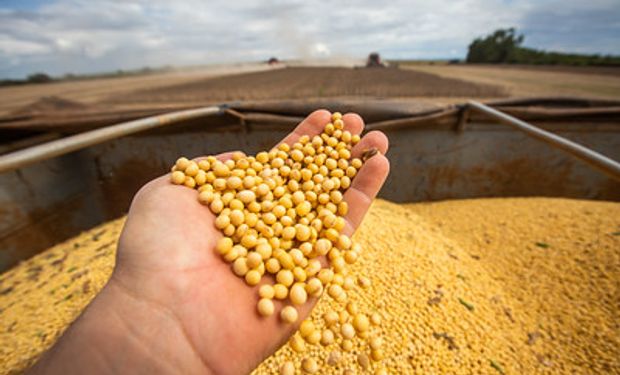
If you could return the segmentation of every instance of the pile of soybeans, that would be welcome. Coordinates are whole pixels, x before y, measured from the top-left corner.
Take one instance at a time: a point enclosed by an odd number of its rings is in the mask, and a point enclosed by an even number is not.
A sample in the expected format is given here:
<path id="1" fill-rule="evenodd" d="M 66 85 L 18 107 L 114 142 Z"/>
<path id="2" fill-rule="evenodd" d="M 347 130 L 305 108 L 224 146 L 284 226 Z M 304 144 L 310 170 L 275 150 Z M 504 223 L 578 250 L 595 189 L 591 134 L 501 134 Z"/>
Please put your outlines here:
<path id="1" fill-rule="evenodd" d="M 390 373 L 557 374 L 620 373 L 620 330 L 618 316 L 620 305 L 620 207 L 619 203 L 541 198 L 483 199 L 400 205 L 377 199 L 354 238 L 363 248 L 364 253 L 351 270 L 372 280 L 372 286 L 359 295 L 359 308 L 380 307 L 383 315 L 382 328 L 385 358 L 383 363 Z M 22 371 L 55 341 L 103 286 L 113 270 L 116 244 L 124 218 L 97 227 L 50 249 L 17 266 L 0 277 L 0 372 L 15 373 Z M 255 374 L 271 373 L 285 361 L 300 362 L 307 354 L 298 354 L 286 345 L 256 369 Z M 311 314 L 316 318 L 330 308 L 331 298 L 323 297 Z M 321 362 L 328 360 L 329 352 L 320 346 L 312 346 L 309 350 Z M 360 368 L 351 360 L 338 366 L 338 374 L 347 369 L 363 374 Z M 327 364 L 322 370 L 334 369 Z"/>

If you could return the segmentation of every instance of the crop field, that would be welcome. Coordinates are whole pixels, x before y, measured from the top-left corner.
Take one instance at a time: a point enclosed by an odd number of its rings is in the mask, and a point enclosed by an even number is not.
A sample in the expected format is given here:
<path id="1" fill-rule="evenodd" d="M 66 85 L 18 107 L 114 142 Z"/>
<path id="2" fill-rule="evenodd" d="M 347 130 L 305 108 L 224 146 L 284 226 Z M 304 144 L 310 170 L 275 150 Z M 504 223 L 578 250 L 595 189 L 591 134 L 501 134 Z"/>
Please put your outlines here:
<path id="1" fill-rule="evenodd" d="M 197 100 L 205 102 L 236 100 L 252 100 L 296 98 L 349 97 L 355 96 L 374 97 L 492 97 L 506 96 L 506 92 L 501 88 L 492 85 L 468 82 L 458 79 L 446 78 L 433 74 L 409 70 L 387 68 L 378 69 L 332 67 L 290 67 L 266 72 L 254 72 L 229 76 L 212 78 L 151 90 L 143 90 L 112 98 L 113 103 L 152 102 L 173 102 Z"/>
<path id="2" fill-rule="evenodd" d="M 0 117 L 33 112 L 52 112 L 65 110 L 67 102 L 75 106 L 113 113 L 117 110 L 146 108 L 163 110 L 180 106 L 190 106 L 241 100 L 293 99 L 336 97 L 399 98 L 412 98 L 444 104 L 462 102 L 470 98 L 481 100 L 506 97 L 543 96 L 575 96 L 597 98 L 620 99 L 620 67 L 573 67 L 427 64 L 400 62 L 400 68 L 370 69 L 347 66 L 321 66 L 246 64 L 185 69 L 134 76 L 89 79 L 17 86 L 0 87 Z"/>
<path id="3" fill-rule="evenodd" d="M 177 70 L 169 72 L 161 72 L 149 74 L 89 79 L 38 84 L 0 87 L 0 116 L 22 110 L 46 97 L 56 97 L 90 106 L 95 106 L 108 98 L 137 90 L 146 90 L 163 87 L 170 85 L 176 85 L 216 76 L 222 76 L 239 73 L 269 69 L 267 65 L 249 64 L 242 65 L 218 66 L 202 68 Z"/>
<path id="4" fill-rule="evenodd" d="M 551 66 L 520 66 L 498 65 L 413 65 L 401 64 L 401 68 L 438 75 L 442 77 L 462 80 L 472 83 L 492 85 L 502 89 L 510 96 L 528 97 L 535 96 L 574 96 L 595 98 L 620 99 L 620 67 L 573 67 Z"/>

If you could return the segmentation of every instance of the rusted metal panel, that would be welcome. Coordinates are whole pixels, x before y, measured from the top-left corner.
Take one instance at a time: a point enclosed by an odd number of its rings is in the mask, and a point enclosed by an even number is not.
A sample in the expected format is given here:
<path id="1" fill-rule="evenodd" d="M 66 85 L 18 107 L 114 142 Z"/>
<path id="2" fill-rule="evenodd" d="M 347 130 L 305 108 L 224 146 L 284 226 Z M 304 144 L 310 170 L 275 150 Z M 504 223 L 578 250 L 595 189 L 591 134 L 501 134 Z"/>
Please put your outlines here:
<path id="1" fill-rule="evenodd" d="M 387 132 L 391 143 L 389 157 L 392 165 L 399 173 L 391 173 L 382 192 L 382 196 L 397 202 L 507 196 L 549 196 L 591 199 L 620 200 L 620 183 L 614 181 L 580 161 L 539 141 L 509 129 L 497 128 L 449 134 L 444 131 L 426 130 L 414 133 L 404 130 Z M 595 145 L 595 149 L 615 159 L 620 158 L 620 138 L 609 134 L 558 132 L 563 136 L 584 144 Z"/>
<path id="2" fill-rule="evenodd" d="M 552 132 L 550 132 L 510 115 L 485 105 L 476 101 L 469 101 L 466 106 L 472 111 L 481 112 L 491 116 L 496 120 L 526 134 L 530 137 L 543 142 L 550 146 L 563 151 L 587 163 L 594 168 L 599 170 L 618 181 L 620 181 L 620 163 L 588 147 Z"/>
<path id="3" fill-rule="evenodd" d="M 424 127 L 386 131 L 390 141 L 389 157 L 394 170 L 382 192 L 384 198 L 401 202 L 491 196 L 533 196 L 537 195 L 620 200 L 620 185 L 612 183 L 608 178 L 581 162 L 541 142 L 501 125 L 489 124 L 471 124 L 473 129 L 460 133 L 447 128 Z M 244 132 L 229 132 L 211 133 L 193 132 L 168 134 L 164 137 L 149 135 L 125 138 L 94 148 L 99 174 L 104 182 L 102 187 L 111 186 L 118 181 L 131 182 L 132 190 L 169 167 L 180 154 L 191 157 L 234 150 L 242 150 L 251 153 L 270 147 L 287 132 L 249 128 Z M 598 151 L 615 159 L 620 159 L 620 139 L 617 132 L 593 132 L 595 133 L 569 130 L 557 130 L 558 134 L 591 147 Z M 117 188 L 112 196 L 120 194 Z"/>
<path id="4" fill-rule="evenodd" d="M 45 248 L 103 221 L 102 208 L 104 201 L 98 194 L 96 177 L 93 172 L 92 161 L 88 156 L 88 152 L 83 151 L 48 160 L 30 167 L 0 175 L 0 271 L 21 260 L 30 257 Z"/>
<path id="5" fill-rule="evenodd" d="M 6 269 L 17 262 L 102 221 L 117 217 L 126 212 L 132 197 L 142 184 L 166 171 L 179 155 L 191 157 L 233 150 L 242 150 L 253 153 L 270 147 L 287 133 L 286 127 L 240 126 L 234 117 L 219 117 L 217 126 L 196 120 L 168 129 L 153 130 L 146 133 L 118 139 L 8 173 L 0 177 L 0 270 Z M 577 198 L 620 200 L 620 185 L 576 159 L 503 125 L 476 122 L 466 124 L 462 132 L 455 131 L 453 124 L 415 126 L 386 129 L 391 145 L 389 156 L 393 171 L 380 195 L 384 198 L 401 202 L 497 196 L 557 196 Z M 620 159 L 620 128 L 615 123 L 596 123 L 601 129 L 586 132 L 579 124 L 550 125 L 551 131 L 588 146 L 614 159 Z"/>

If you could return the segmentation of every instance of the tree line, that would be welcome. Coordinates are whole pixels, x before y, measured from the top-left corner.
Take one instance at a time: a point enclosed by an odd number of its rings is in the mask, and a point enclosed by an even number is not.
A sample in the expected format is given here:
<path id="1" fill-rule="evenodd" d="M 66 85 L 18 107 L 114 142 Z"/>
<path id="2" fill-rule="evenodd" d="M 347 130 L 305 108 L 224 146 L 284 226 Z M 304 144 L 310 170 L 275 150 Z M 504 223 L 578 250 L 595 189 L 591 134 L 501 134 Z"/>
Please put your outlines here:
<path id="1" fill-rule="evenodd" d="M 524 36 L 516 32 L 515 28 L 498 29 L 487 36 L 475 39 L 469 46 L 466 62 L 471 63 L 503 63 L 526 64 L 549 65 L 576 65 L 583 66 L 587 65 L 610 66 L 620 66 L 620 56 L 589 54 L 584 54 L 566 53 L 543 51 L 531 48 L 523 47 Z"/>

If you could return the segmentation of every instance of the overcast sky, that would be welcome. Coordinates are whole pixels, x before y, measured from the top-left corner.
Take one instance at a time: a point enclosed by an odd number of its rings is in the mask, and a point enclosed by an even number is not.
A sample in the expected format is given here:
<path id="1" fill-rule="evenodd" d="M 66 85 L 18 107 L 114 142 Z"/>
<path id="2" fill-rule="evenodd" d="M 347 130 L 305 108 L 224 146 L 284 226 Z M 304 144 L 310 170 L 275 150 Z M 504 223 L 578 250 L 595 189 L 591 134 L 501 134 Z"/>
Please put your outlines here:
<path id="1" fill-rule="evenodd" d="M 590 53 L 620 54 L 620 0 L 402 0 L 322 1 L 303 0 L 285 1 L 251 0 L 247 1 L 193 0 L 188 1 L 140 0 L 115 1 L 93 0 L 0 0 L 0 78 L 18 78 L 40 70 L 56 76 L 68 73 L 87 73 L 169 65 L 195 65 L 239 61 L 259 61 L 274 55 L 283 58 L 321 58 L 364 57 L 371 51 L 379 51 L 384 58 L 428 59 L 433 58 L 464 58 L 470 40 L 501 27 L 515 26 L 526 35 L 525 46 L 562 51 Z"/>

